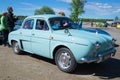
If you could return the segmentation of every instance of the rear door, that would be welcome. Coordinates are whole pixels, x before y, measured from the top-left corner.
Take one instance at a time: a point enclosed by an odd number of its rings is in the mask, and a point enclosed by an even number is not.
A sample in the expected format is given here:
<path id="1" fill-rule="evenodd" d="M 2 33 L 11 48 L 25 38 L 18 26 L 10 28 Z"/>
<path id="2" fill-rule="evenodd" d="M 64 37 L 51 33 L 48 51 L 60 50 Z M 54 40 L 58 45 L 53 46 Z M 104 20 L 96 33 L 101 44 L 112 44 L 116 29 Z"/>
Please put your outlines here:
<path id="1" fill-rule="evenodd" d="M 46 57 L 50 57 L 49 51 L 50 49 L 49 50 L 50 46 L 50 32 L 46 21 L 42 19 L 36 19 L 35 28 L 33 32 L 32 33 L 32 49 L 33 53 L 35 53 L 39 55 L 45 56 Z"/>

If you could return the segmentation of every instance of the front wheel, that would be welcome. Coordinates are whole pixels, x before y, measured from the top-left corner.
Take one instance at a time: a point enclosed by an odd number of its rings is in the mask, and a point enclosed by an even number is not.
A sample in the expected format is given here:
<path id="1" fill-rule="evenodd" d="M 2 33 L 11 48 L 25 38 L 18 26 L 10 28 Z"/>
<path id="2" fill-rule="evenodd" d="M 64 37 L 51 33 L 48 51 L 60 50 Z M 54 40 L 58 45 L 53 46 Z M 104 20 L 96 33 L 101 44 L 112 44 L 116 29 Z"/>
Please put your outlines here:
<path id="1" fill-rule="evenodd" d="M 59 69 L 65 72 L 73 72 L 75 69 L 77 64 L 73 55 L 71 51 L 67 48 L 61 48 L 56 52 L 55 59 L 56 64 L 59 68 Z"/>
<path id="2" fill-rule="evenodd" d="M 12 44 L 13 52 L 16 54 L 21 54 L 22 52 L 19 47 L 19 45 L 17 41 L 13 41 Z"/>

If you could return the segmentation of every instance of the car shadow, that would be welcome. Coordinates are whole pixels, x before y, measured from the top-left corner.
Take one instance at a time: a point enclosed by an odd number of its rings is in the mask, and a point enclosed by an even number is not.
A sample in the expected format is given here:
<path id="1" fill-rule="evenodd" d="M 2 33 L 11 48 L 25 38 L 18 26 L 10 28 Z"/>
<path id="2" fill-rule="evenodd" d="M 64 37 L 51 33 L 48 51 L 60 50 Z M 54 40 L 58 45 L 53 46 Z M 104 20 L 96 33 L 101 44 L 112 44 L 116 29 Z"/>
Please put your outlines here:
<path id="1" fill-rule="evenodd" d="M 111 79 L 118 78 L 119 77 L 120 79 L 120 60 L 118 59 L 113 58 L 109 59 L 101 63 L 97 64 L 98 63 L 84 64 L 80 64 L 78 65 L 76 71 L 72 74 L 81 75 L 91 75 L 99 77 L 101 79 Z"/>
<path id="2" fill-rule="evenodd" d="M 119 44 L 114 44 L 114 47 L 119 47 Z"/>
<path id="3" fill-rule="evenodd" d="M 0 45 L 2 45 L 2 40 L 0 38 Z"/>
<path id="4" fill-rule="evenodd" d="M 56 65 L 54 60 L 52 59 L 48 59 L 50 58 L 43 57 L 39 55 L 33 54 L 27 52 L 23 52 L 22 56 L 23 55 L 27 55 L 31 57 L 35 58 L 39 60 L 42 60 L 49 63 Z"/>
<path id="5" fill-rule="evenodd" d="M 113 58 L 109 59 L 101 63 L 97 64 L 98 63 L 83 64 L 78 64 L 78 65 L 75 71 L 72 73 L 70 74 L 81 75 L 91 75 L 99 77 L 101 79 L 110 79 L 119 78 L 120 76 L 120 60 L 118 59 Z M 38 55 L 28 53 L 24 53 L 23 55 L 27 55 L 34 58 L 39 59 L 37 60 L 42 60 L 46 62 L 50 63 L 54 65 L 56 65 L 54 60 L 53 59 L 49 59 Z"/>

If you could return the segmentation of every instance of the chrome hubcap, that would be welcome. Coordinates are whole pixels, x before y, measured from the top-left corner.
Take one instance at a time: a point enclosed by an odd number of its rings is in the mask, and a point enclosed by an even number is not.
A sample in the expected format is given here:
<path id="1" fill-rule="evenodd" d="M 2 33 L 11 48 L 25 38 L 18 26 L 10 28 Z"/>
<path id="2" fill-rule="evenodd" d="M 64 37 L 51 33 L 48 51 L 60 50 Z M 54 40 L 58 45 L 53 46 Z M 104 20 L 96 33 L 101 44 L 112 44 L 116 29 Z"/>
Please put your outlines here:
<path id="1" fill-rule="evenodd" d="M 18 52 L 19 47 L 18 49 L 18 43 L 16 41 L 14 44 L 14 51 L 17 52 Z"/>
<path id="2" fill-rule="evenodd" d="M 58 62 L 61 67 L 65 69 L 69 67 L 70 67 L 71 63 L 71 57 L 69 53 L 64 52 L 62 53 L 61 54 L 59 58 Z"/>

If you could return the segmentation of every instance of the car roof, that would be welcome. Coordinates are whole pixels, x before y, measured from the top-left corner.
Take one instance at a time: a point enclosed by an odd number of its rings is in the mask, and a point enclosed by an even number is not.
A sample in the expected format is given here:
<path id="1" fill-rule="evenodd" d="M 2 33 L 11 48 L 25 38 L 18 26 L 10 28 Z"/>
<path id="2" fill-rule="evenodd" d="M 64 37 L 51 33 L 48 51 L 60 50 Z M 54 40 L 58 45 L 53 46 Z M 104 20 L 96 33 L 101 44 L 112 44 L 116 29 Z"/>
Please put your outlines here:
<path id="1" fill-rule="evenodd" d="M 64 16 L 57 15 L 51 14 L 44 14 L 42 15 L 37 15 L 26 17 L 29 18 L 42 18 L 47 19 L 55 17 L 66 17 Z"/>

